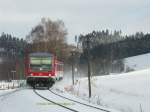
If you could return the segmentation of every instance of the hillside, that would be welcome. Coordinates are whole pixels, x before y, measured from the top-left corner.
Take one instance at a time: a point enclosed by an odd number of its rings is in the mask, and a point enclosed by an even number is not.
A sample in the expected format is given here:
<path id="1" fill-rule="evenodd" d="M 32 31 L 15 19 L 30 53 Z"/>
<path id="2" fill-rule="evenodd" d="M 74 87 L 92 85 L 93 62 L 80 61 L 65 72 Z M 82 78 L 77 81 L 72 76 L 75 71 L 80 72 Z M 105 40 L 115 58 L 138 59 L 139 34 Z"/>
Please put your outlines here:
<path id="1" fill-rule="evenodd" d="M 150 62 L 148 61 L 150 57 L 150 53 L 148 53 L 146 54 L 140 55 L 127 58 L 125 58 L 125 65 L 131 67 L 129 68 L 133 68 L 135 70 L 140 70 L 150 68 Z"/>
<path id="2" fill-rule="evenodd" d="M 122 112 L 149 112 L 150 110 L 149 106 L 150 102 L 149 95 L 150 95 L 150 91 L 149 87 L 150 83 L 150 63 L 148 60 L 150 56 L 150 53 L 147 54 L 142 55 L 126 58 L 125 61 L 126 65 L 127 65 L 135 69 L 136 71 L 131 72 L 127 73 L 124 73 L 116 75 L 112 75 L 98 76 L 92 77 L 91 81 L 92 91 L 92 96 L 89 100 L 88 95 L 88 82 L 87 78 L 82 78 L 78 80 L 76 80 L 76 82 L 74 86 L 71 85 L 71 79 L 66 77 L 64 80 L 58 83 L 53 87 L 64 92 L 68 92 L 77 96 L 85 100 L 88 100 L 93 103 L 103 106 L 107 108 L 110 108 L 118 110 Z"/>

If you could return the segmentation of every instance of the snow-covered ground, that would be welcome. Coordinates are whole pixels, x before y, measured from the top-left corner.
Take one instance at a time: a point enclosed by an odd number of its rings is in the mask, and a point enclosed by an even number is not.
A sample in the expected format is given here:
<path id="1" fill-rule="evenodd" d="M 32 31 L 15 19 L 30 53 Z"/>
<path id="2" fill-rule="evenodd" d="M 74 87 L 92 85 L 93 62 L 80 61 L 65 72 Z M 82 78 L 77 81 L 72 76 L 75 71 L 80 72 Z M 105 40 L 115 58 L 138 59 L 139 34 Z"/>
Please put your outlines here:
<path id="1" fill-rule="evenodd" d="M 38 96 L 34 93 L 33 89 L 25 88 L 23 89 L 19 89 L 11 94 L 6 95 L 4 96 L 0 96 L 0 112 L 70 112 L 70 110 L 63 108 L 57 105 L 47 101 Z M 95 112 L 104 112 L 96 109 L 95 109 L 82 105 L 79 104 L 68 100 L 55 95 L 50 92 L 51 91 L 45 90 L 36 90 L 38 93 L 39 94 L 51 100 L 60 104 L 68 107 L 72 109 L 74 109 L 80 112 L 88 112 L 86 111 Z M 71 95 L 70 94 L 71 99 L 73 99 L 77 101 L 85 102 L 78 98 L 78 99 L 75 97 Z M 119 112 L 111 109 L 103 108 L 101 109 L 106 109 L 112 112 Z M 86 104 L 88 103 L 87 101 Z"/>
<path id="2" fill-rule="evenodd" d="M 91 82 L 92 90 L 92 98 L 88 99 L 88 82 L 87 78 L 83 78 L 76 81 L 75 86 L 72 86 L 72 82 L 71 77 L 65 77 L 63 81 L 56 83 L 55 88 L 56 89 L 69 93 L 73 94 L 85 100 L 90 100 L 93 103 L 103 106 L 119 110 L 122 112 L 150 112 L 150 86 L 150 62 L 148 61 L 150 56 L 150 53 L 142 55 L 126 58 L 125 60 L 125 64 L 136 71 L 133 72 L 125 73 L 117 75 L 113 75 L 103 76 L 92 77 L 92 84 Z"/>
<path id="3" fill-rule="evenodd" d="M 146 69 L 146 70 L 132 72 L 118 75 L 101 76 L 92 78 L 92 98 L 89 100 L 92 102 L 108 108 L 112 108 L 118 110 L 122 112 L 150 112 L 150 85 L 150 69 Z M 65 87 L 64 90 L 76 95 L 77 96 L 86 100 L 88 100 L 88 83 L 87 78 L 82 78 L 82 79 L 78 81 L 74 87 L 70 86 L 68 86 L 69 84 L 65 81 L 67 80 L 57 83 L 55 86 L 55 88 L 63 90 L 62 85 Z"/>
<path id="4" fill-rule="evenodd" d="M 12 82 L 1 81 L 1 85 L 3 85 L 3 89 L 0 90 L 0 112 L 69 112 L 71 111 L 56 105 L 41 98 L 34 93 L 32 88 L 28 87 L 22 88 L 18 88 L 20 83 L 19 82 L 19 81 L 13 81 L 14 84 L 13 85 Z M 40 94 L 48 99 L 68 107 L 72 109 L 74 109 L 80 112 L 86 111 L 85 112 L 89 111 L 96 112 L 104 112 L 93 108 L 82 105 L 79 104 L 62 98 L 51 93 L 50 91 L 46 90 L 42 89 L 44 90 L 37 90 L 39 94 Z M 74 95 L 67 94 L 64 92 L 65 93 L 61 93 L 61 95 L 68 97 L 77 101 L 83 102 L 87 104 L 90 102 L 88 102 L 83 100 L 75 97 Z M 101 106 L 100 108 L 108 110 L 112 112 L 119 112 L 117 110 L 105 108 Z M 56 88 L 52 90 L 56 92 L 60 93 L 60 91 L 58 92 Z M 95 106 L 99 106 L 97 105 L 92 105 Z M 8 89 L 8 85 L 9 83 L 9 87 Z M 25 81 L 20 81 L 22 82 L 24 82 Z M 16 86 L 13 86 L 14 85 Z M 79 107 L 81 108 L 78 108 Z"/>
<path id="5" fill-rule="evenodd" d="M 130 57 L 125 59 L 125 65 L 131 67 L 129 68 L 133 68 L 135 70 L 140 70 L 150 68 L 150 62 L 148 61 L 150 57 L 150 53 L 148 53 L 146 54 L 141 55 Z"/>
<path id="6" fill-rule="evenodd" d="M 4 90 L 0 90 L 0 97 L 4 95 L 5 93 L 5 95 L 15 90 L 16 89 L 6 89 Z"/>
<path id="7" fill-rule="evenodd" d="M 25 90 L 21 90 L 14 93 L 8 96 L 2 97 L 0 97 L 0 112 L 51 112 L 49 111 L 54 112 L 65 112 L 65 109 L 61 108 L 56 105 L 51 104 L 38 96 L 34 93 L 32 89 L 23 89 Z"/>

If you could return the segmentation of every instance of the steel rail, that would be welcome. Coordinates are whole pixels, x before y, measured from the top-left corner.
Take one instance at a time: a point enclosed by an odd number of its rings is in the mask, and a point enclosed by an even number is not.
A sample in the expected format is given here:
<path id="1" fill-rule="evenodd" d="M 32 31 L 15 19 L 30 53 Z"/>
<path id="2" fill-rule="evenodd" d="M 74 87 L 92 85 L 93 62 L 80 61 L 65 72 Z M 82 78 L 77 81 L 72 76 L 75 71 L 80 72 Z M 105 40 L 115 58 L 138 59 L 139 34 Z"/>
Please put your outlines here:
<path id="1" fill-rule="evenodd" d="M 54 104 L 67 109 L 73 112 L 80 112 L 74 109 L 72 109 L 66 106 L 60 104 L 49 99 L 41 95 L 34 89 L 33 88 L 34 93 L 43 99 L 44 99 Z"/>
<path id="2" fill-rule="evenodd" d="M 86 106 L 100 110 L 106 112 L 111 112 L 111 111 L 97 107 L 83 103 L 80 102 L 66 97 L 56 93 L 51 90 L 49 90 L 50 92 L 58 96 L 71 101 L 81 104 Z"/>

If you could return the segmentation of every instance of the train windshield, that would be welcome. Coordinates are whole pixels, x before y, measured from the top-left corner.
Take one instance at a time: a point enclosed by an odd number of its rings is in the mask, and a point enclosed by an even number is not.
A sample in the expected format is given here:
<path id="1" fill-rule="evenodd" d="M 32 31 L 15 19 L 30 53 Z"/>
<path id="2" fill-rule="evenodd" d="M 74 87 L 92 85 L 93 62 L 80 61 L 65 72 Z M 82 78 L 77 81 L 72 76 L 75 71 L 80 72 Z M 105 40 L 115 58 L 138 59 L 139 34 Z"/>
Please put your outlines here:
<path id="1" fill-rule="evenodd" d="M 52 61 L 51 57 L 30 57 L 30 69 L 33 71 L 50 71 L 52 68 Z"/>

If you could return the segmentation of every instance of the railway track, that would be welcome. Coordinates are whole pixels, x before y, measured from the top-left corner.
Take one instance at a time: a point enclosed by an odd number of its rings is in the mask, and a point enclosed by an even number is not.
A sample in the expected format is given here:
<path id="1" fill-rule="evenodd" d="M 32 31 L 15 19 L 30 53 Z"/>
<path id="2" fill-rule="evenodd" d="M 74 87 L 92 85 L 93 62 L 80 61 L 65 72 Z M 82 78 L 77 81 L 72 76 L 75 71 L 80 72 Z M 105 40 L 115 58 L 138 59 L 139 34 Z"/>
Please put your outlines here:
<path id="1" fill-rule="evenodd" d="M 54 101 L 45 97 L 40 94 L 34 89 L 33 88 L 34 93 L 43 99 L 52 103 L 66 109 L 71 111 L 74 112 L 80 112 L 76 110 L 63 105 L 61 105 L 61 104 Z"/>
<path id="2" fill-rule="evenodd" d="M 104 112 L 112 112 L 110 111 L 105 109 L 99 108 L 101 107 L 97 107 L 83 103 L 72 99 L 66 97 L 56 93 L 56 92 L 51 91 L 53 90 L 49 90 L 50 92 L 60 97 L 74 102 L 82 105 L 86 105 L 85 106 L 93 108 Z"/>
<path id="3" fill-rule="evenodd" d="M 33 91 L 36 93 L 34 94 L 36 94 L 43 99 L 49 102 L 59 106 L 73 112 L 81 112 L 85 111 L 85 112 L 89 111 L 100 112 L 111 112 L 113 111 L 102 108 L 94 106 L 80 102 L 66 97 L 56 93 L 51 90 L 47 90 L 41 91 L 38 92 L 38 91 L 34 89 Z M 74 104 L 72 105 L 64 105 L 60 103 L 61 102 L 63 102 L 61 101 L 65 102 L 64 104 L 67 102 L 69 104 Z"/>

